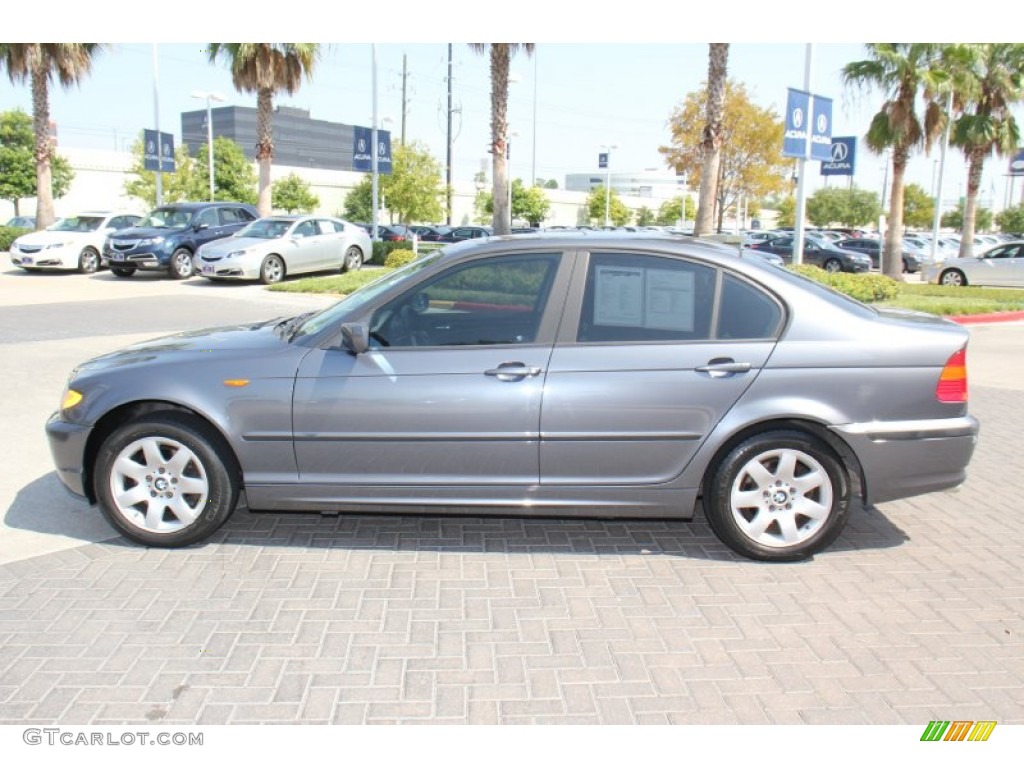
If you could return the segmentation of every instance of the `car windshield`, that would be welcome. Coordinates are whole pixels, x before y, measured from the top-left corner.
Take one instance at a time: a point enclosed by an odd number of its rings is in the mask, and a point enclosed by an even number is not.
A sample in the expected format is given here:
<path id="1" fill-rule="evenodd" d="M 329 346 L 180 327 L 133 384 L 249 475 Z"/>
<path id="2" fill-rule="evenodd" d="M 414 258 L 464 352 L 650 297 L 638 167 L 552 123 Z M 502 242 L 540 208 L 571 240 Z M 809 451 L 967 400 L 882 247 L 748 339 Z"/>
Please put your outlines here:
<path id="1" fill-rule="evenodd" d="M 385 274 L 380 278 L 360 288 L 329 307 L 308 317 L 294 332 L 292 338 L 295 339 L 315 334 L 334 323 L 341 317 L 347 314 L 357 312 L 393 286 L 434 263 L 444 254 L 444 249 L 423 256 L 396 270 Z"/>
<path id="2" fill-rule="evenodd" d="M 64 218 L 58 221 L 46 229 L 51 231 L 72 232 L 87 232 L 96 231 L 104 221 L 104 217 L 98 216 L 80 216 Z"/>
<path id="3" fill-rule="evenodd" d="M 188 226 L 192 218 L 192 212 L 176 208 L 156 208 L 135 225 L 139 228 L 160 228 L 183 229 Z"/>
<path id="4" fill-rule="evenodd" d="M 278 219 L 260 219 L 249 224 L 237 233 L 236 237 L 244 237 L 266 239 L 274 239 L 283 237 L 289 228 L 294 222 L 290 220 Z"/>

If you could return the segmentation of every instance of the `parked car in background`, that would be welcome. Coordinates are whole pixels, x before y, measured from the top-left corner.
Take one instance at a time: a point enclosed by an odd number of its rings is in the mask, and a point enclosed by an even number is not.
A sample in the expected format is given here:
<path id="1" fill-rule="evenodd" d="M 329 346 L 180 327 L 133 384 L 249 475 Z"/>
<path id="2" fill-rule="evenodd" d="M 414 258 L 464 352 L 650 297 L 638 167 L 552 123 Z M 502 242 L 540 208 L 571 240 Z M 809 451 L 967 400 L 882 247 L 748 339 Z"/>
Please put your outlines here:
<path id="1" fill-rule="evenodd" d="M 880 269 L 880 262 L 882 245 L 880 240 L 870 238 L 858 238 L 839 241 L 835 247 L 860 253 L 869 256 L 873 268 Z M 902 273 L 916 273 L 920 270 L 923 259 L 914 251 L 904 247 L 901 254 L 902 264 Z"/>
<path id="2" fill-rule="evenodd" d="M 870 258 L 863 254 L 839 248 L 813 237 L 806 237 L 804 241 L 803 256 L 803 263 L 821 267 L 830 272 L 865 272 L 870 270 L 871 262 Z M 783 236 L 767 241 L 750 245 L 752 249 L 770 252 L 782 257 L 787 264 L 792 262 L 794 240 L 793 236 Z"/>
<path id="3" fill-rule="evenodd" d="M 174 279 L 184 279 L 193 275 L 193 256 L 201 245 L 233 234 L 259 217 L 256 210 L 252 205 L 235 203 L 193 203 L 188 202 L 163 205 L 153 210 L 133 228 L 117 232 L 106 240 L 102 254 L 104 264 L 110 266 L 111 272 L 118 277 L 131 277 L 137 270 L 166 272 Z"/>
<path id="4" fill-rule="evenodd" d="M 16 216 L 7 221 L 4 227 L 14 228 L 35 229 L 35 217 L 29 216 Z"/>
<path id="5" fill-rule="evenodd" d="M 870 308 L 807 279 L 699 241 L 669 236 L 578 234 L 477 240 L 427 254 L 314 314 L 167 337 L 94 358 L 76 367 L 46 428 L 59 477 L 70 490 L 98 503 L 115 530 L 144 546 L 177 547 L 206 539 L 229 518 L 243 490 L 250 509 L 275 510 L 632 516 L 691 519 L 702 499 L 703 514 L 724 544 L 747 557 L 771 561 L 804 560 L 835 542 L 859 500 L 867 505 L 949 488 L 964 482 L 979 424 L 967 411 L 966 329 L 938 317 Z"/>
<path id="6" fill-rule="evenodd" d="M 454 227 L 447 233 L 443 237 L 441 242 L 460 242 L 464 240 L 475 239 L 489 237 L 493 234 L 492 228 L 480 226 L 462 226 L 458 227 Z"/>
<path id="7" fill-rule="evenodd" d="M 412 234 L 410 230 L 406 226 L 399 224 L 383 225 L 378 223 L 378 239 L 385 242 L 398 242 L 411 240 Z"/>
<path id="8" fill-rule="evenodd" d="M 289 275 L 331 270 L 344 272 L 359 269 L 372 252 L 370 237 L 362 228 L 338 218 L 308 216 L 274 216 L 259 219 L 249 224 L 234 235 L 201 245 L 196 254 L 194 269 L 199 276 L 213 280 L 259 280 L 265 284 L 277 283 Z"/>
<path id="9" fill-rule="evenodd" d="M 44 230 L 28 233 L 15 239 L 9 250 L 12 262 L 26 271 L 34 272 L 42 270 L 76 270 L 82 273 L 94 273 L 100 266 L 104 243 L 109 235 L 133 227 L 141 220 L 141 216 L 129 213 L 105 211 L 83 212 L 60 220 Z"/>
<path id="10" fill-rule="evenodd" d="M 408 228 L 416 234 L 419 239 L 425 242 L 440 242 L 445 234 L 451 230 L 451 227 L 442 225 L 431 226 L 425 225 L 413 225 Z"/>
<path id="11" fill-rule="evenodd" d="M 925 281 L 944 285 L 955 286 L 977 285 L 986 286 L 1024 287 L 1024 240 L 998 245 L 980 255 L 968 258 L 954 258 L 941 260 L 926 267 L 923 276 Z"/>

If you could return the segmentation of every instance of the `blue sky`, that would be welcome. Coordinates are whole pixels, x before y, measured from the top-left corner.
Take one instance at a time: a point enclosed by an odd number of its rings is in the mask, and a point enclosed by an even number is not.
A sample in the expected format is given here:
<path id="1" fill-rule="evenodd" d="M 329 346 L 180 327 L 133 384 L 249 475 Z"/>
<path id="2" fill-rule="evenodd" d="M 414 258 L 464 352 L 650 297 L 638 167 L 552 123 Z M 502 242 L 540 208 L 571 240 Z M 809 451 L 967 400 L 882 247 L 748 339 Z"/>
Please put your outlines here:
<path id="1" fill-rule="evenodd" d="M 536 176 L 564 181 L 565 173 L 594 171 L 600 144 L 616 144 L 611 167 L 618 172 L 665 167 L 657 148 L 669 140 L 667 122 L 673 108 L 707 77 L 707 44 L 687 41 L 703 30 L 697 10 L 645 0 L 623 6 L 614 22 L 602 20 L 599 11 L 558 10 L 530 0 L 510 7 L 512 17 L 503 26 L 513 39 L 538 39 L 535 60 L 520 53 L 514 60 L 509 116 L 512 132 L 512 174 L 529 179 L 536 141 Z M 220 92 L 229 104 L 255 107 L 255 96 L 236 93 L 224 64 L 210 64 L 201 43 L 182 43 L 169 36 L 142 36 L 134 23 L 91 29 L 68 23 L 64 39 L 77 39 L 91 31 L 94 38 L 122 40 L 98 59 L 92 74 L 79 88 L 52 91 L 51 106 L 62 146 L 123 149 L 141 128 L 154 126 L 153 39 L 159 40 L 160 129 L 180 135 L 180 113 L 204 107 L 189 95 L 196 90 Z M 862 136 L 882 97 L 878 93 L 854 94 L 842 88 L 838 73 L 843 64 L 864 56 L 859 40 L 880 31 L 877 27 L 843 28 L 845 39 L 828 39 L 833 30 L 795 26 L 776 17 L 778 12 L 744 0 L 707 9 L 716 19 L 711 28 L 732 40 L 729 76 L 745 85 L 758 103 L 783 113 L 787 86 L 803 87 L 807 38 L 814 42 L 811 90 L 834 99 L 833 134 Z M 479 4 L 449 3 L 443 13 L 467 18 L 451 27 L 437 20 L 439 5 L 426 9 L 404 1 L 389 5 L 388 20 L 377 36 L 379 114 L 395 122 L 382 126 L 400 132 L 402 56 L 408 59 L 407 140 L 422 141 L 442 163 L 445 151 L 444 113 L 447 39 L 487 39 Z M 325 17 L 321 8 L 300 0 L 274 30 L 294 39 L 327 34 L 325 48 L 313 79 L 292 96 L 280 95 L 275 103 L 309 109 L 313 118 L 368 125 L 372 111 L 371 39 L 350 14 Z M 456 108 L 455 176 L 467 180 L 488 160 L 490 102 L 488 61 L 461 42 L 454 44 L 454 88 Z M 205 13 L 209 37 L 262 39 L 253 20 L 239 20 L 237 12 L 215 9 Z M 861 145 L 855 182 L 859 187 L 881 191 L 885 162 Z M 952 201 L 961 193 L 964 177 L 963 156 L 950 151 L 943 197 Z M 983 184 L 983 198 L 993 194 L 1000 209 L 1005 197 L 1004 161 L 992 161 Z M 0 109 L 31 108 L 28 86 L 15 86 L 0 80 Z M 913 160 L 907 179 L 931 190 L 937 152 Z M 107 1 L 95 17 L 137 19 L 137 5 Z M 920 35 L 943 37 L 907 15 L 902 24 Z M 787 6 L 794 17 L 817 12 L 793 2 Z M 816 162 L 811 173 L 812 189 L 822 183 Z M 250 17 L 262 18 L 255 3 Z M 870 11 L 873 1 L 858 6 Z"/>

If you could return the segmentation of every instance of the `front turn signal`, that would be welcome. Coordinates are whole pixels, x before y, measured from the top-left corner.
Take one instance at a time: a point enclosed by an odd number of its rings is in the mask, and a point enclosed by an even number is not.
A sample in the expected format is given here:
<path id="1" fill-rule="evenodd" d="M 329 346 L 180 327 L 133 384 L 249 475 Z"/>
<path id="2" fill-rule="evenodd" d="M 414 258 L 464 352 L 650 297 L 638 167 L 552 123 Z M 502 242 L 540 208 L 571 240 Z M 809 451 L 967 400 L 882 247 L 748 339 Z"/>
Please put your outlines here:
<path id="1" fill-rule="evenodd" d="M 63 411 L 69 410 L 78 404 L 83 400 L 83 395 L 78 391 L 71 389 L 67 389 L 62 400 L 61 409 Z"/>

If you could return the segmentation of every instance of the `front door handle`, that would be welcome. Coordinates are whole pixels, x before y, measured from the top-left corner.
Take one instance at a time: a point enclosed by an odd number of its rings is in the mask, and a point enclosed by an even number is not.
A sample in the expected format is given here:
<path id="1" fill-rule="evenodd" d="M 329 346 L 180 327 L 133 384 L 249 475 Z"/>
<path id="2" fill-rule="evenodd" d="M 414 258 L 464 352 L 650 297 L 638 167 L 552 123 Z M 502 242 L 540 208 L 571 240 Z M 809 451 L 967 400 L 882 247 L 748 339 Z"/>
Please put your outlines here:
<path id="1" fill-rule="evenodd" d="M 497 377 L 500 381 L 520 381 L 529 376 L 530 377 L 538 376 L 541 372 L 541 368 L 536 366 L 528 366 L 520 362 L 501 363 L 497 368 L 486 370 L 484 375 Z"/>
<path id="2" fill-rule="evenodd" d="M 751 368 L 750 362 L 737 362 L 730 358 L 714 358 L 705 365 L 696 367 L 697 372 L 707 373 L 711 378 L 722 378 L 731 376 L 737 373 L 743 373 L 748 372 Z"/>

